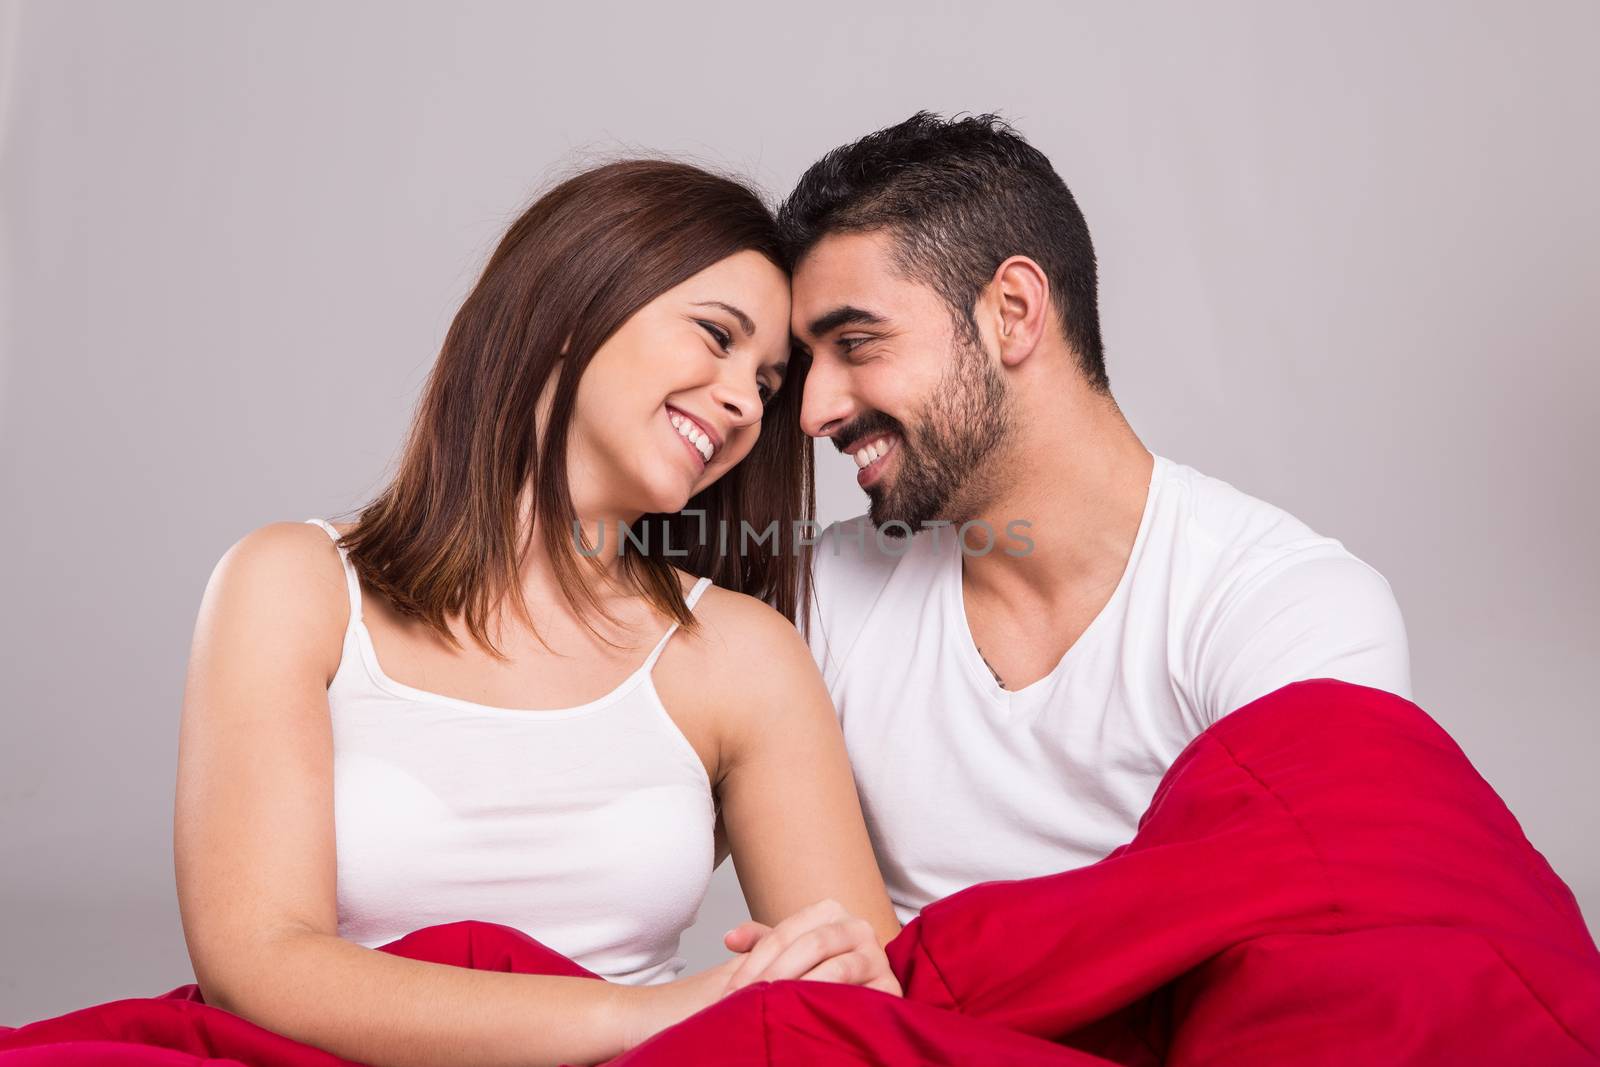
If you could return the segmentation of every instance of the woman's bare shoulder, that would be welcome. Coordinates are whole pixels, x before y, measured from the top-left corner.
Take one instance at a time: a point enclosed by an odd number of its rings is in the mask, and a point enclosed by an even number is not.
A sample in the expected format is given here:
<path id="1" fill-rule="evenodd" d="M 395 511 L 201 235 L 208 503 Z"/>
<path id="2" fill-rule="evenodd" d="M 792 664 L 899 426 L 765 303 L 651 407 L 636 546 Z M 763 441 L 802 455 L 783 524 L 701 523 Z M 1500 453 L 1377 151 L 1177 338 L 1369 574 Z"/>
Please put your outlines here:
<path id="1" fill-rule="evenodd" d="M 337 668 L 349 614 L 348 592 L 342 564 L 332 538 L 319 526 L 307 522 L 279 521 L 260 526 L 239 538 L 221 555 L 208 581 L 201 609 L 200 626 L 255 633 L 266 645 L 281 637 L 316 660 L 331 675 Z"/>
<path id="2" fill-rule="evenodd" d="M 707 587 L 693 609 L 697 618 L 729 641 L 764 644 L 787 643 L 791 637 L 798 641 L 800 636 L 794 625 L 773 607 L 758 598 L 712 584 Z"/>
<path id="3" fill-rule="evenodd" d="M 295 593 L 302 594 L 330 587 L 344 591 L 343 567 L 334 541 L 324 529 L 312 523 L 286 520 L 268 523 L 243 535 L 226 550 L 217 565 L 217 572 L 252 580 L 268 579 L 291 582 Z M 336 530 L 342 534 L 351 527 L 336 525 Z"/>
<path id="4" fill-rule="evenodd" d="M 817 670 L 808 647 L 795 625 L 769 604 L 753 596 L 713 585 L 706 589 L 693 609 L 701 625 L 694 644 L 703 674 L 742 702 L 762 688 L 790 686 L 797 675 L 804 676 Z"/>

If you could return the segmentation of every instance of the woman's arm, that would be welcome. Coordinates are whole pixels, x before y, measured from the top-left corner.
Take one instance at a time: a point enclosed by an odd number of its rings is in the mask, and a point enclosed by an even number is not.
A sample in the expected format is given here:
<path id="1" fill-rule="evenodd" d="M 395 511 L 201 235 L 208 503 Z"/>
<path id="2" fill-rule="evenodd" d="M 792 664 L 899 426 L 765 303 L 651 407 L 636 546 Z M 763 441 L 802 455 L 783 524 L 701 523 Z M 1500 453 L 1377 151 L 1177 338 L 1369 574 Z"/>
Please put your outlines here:
<path id="1" fill-rule="evenodd" d="M 342 568 L 327 534 L 310 524 L 274 523 L 243 538 L 219 562 L 204 593 L 193 642 L 181 724 L 174 830 L 176 875 L 182 923 L 195 974 L 206 1001 L 281 1034 L 355 1061 L 385 1066 L 591 1063 L 606 1059 L 721 997 L 738 957 L 714 970 L 660 986 L 630 987 L 592 979 L 485 972 L 403 958 L 347 942 L 337 936 L 330 715 L 326 690 L 339 661 L 348 607 Z"/>
<path id="2" fill-rule="evenodd" d="M 718 790 L 727 840 L 752 918 L 783 933 L 781 947 L 802 946 L 790 959 L 802 958 L 807 937 L 812 951 L 825 959 L 829 947 L 843 944 L 841 932 L 820 930 L 817 926 L 865 919 L 877 948 L 900 931 L 868 838 L 845 747 L 831 700 L 804 640 L 787 619 L 752 598 L 715 592 L 717 609 L 707 614 L 707 669 L 701 673 L 719 717 L 720 754 Z M 765 969 L 760 978 L 799 977 L 766 969 L 779 945 L 759 946 L 736 987 Z M 836 909 L 817 905 L 832 900 Z M 827 976 L 851 980 L 835 971 Z"/>

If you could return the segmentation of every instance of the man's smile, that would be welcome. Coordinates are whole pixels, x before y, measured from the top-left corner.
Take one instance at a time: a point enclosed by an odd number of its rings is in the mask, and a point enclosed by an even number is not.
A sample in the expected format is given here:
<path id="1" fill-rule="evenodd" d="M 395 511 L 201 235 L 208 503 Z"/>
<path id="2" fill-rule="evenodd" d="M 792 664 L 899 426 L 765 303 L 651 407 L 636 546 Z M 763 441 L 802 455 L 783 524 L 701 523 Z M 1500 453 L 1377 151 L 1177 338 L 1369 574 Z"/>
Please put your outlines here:
<path id="1" fill-rule="evenodd" d="M 851 455 L 859 468 L 857 477 L 858 485 L 864 488 L 878 480 L 883 475 L 887 458 L 898 449 L 899 436 L 892 433 L 879 433 L 859 440 L 845 449 L 846 454 Z"/>

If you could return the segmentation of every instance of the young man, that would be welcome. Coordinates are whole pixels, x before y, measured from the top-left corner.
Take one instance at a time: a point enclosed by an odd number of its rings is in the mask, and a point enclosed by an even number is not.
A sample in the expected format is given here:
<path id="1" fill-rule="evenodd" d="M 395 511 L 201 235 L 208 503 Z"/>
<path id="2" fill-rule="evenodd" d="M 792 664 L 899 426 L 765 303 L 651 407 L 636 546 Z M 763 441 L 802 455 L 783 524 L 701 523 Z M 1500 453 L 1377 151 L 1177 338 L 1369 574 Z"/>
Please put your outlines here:
<path id="1" fill-rule="evenodd" d="M 1333 678 L 1411 697 L 1406 634 L 1392 591 L 1379 572 L 1280 509 L 1145 449 L 1109 389 L 1096 306 L 1096 260 L 1083 214 L 1045 156 L 993 115 L 950 121 L 922 113 L 827 154 L 805 173 L 779 214 L 795 263 L 792 331 L 810 359 L 802 417 L 804 429 L 854 457 L 871 506 L 866 515 L 829 527 L 816 547 L 810 641 L 840 715 L 874 845 L 902 923 L 932 902 L 980 882 L 1038 876 L 1092 864 L 1132 837 L 1161 777 L 1190 740 L 1234 709 L 1298 679 Z"/>

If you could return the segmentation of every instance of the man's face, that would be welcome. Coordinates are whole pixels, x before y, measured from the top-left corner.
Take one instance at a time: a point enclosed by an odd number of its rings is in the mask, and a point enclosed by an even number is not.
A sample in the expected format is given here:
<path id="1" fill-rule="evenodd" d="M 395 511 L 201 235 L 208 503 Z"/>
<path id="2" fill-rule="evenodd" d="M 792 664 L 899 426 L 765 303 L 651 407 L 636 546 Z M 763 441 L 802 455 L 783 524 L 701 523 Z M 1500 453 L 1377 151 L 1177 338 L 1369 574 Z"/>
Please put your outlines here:
<path id="1" fill-rule="evenodd" d="M 913 533 L 929 520 L 965 521 L 981 512 L 1001 478 L 996 469 L 1010 426 L 1009 394 L 997 360 L 959 329 L 946 301 L 929 285 L 904 278 L 892 259 L 892 238 L 884 232 L 835 234 L 821 240 L 801 261 L 793 279 L 792 333 L 813 355 L 804 390 L 801 425 L 811 437 L 826 437 L 858 462 L 858 482 L 870 497 L 869 520 L 878 528 L 895 519 L 907 524 Z M 897 537 L 904 532 L 890 527 L 885 533 Z"/>

